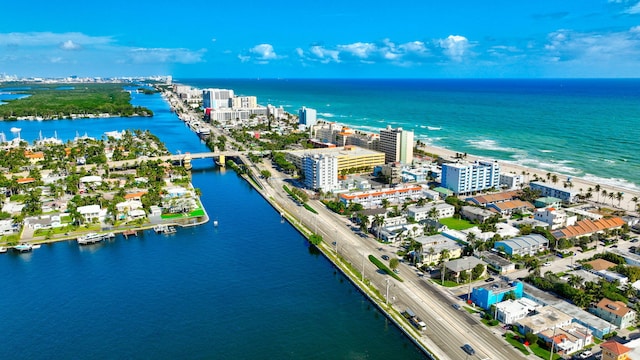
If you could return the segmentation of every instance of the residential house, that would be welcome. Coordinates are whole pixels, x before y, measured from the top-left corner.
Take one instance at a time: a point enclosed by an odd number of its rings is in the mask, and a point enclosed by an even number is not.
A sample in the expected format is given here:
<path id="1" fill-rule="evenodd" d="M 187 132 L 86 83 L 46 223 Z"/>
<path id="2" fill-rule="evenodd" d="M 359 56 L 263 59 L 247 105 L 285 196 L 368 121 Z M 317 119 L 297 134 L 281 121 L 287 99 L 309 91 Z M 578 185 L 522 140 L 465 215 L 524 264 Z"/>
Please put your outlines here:
<path id="1" fill-rule="evenodd" d="M 577 216 L 568 216 L 566 212 L 557 209 L 553 207 L 546 207 L 548 208 L 539 209 L 534 212 L 534 219 L 541 221 L 547 224 L 547 230 L 554 230 L 565 227 L 574 225 L 577 221 Z"/>
<path id="2" fill-rule="evenodd" d="M 600 344 L 600 347 L 602 351 L 602 360 L 631 360 L 632 358 L 628 356 L 632 349 L 614 340 L 610 340 Z"/>
<path id="3" fill-rule="evenodd" d="M 569 238 L 573 238 L 585 236 L 589 236 L 596 233 L 601 233 L 606 230 L 619 229 L 627 223 L 622 218 L 618 217 L 613 217 L 611 218 L 603 218 L 595 221 L 588 219 L 581 220 L 576 222 L 575 225 L 565 227 L 552 232 L 552 234 L 556 239 Z"/>
<path id="4" fill-rule="evenodd" d="M 421 221 L 426 219 L 431 218 L 431 213 L 433 212 L 434 217 L 438 219 L 453 217 L 455 210 L 455 206 L 442 202 L 443 203 L 432 204 L 428 204 L 424 206 L 411 206 L 407 207 L 407 216 L 412 218 L 416 221 Z"/>
<path id="5" fill-rule="evenodd" d="M 495 318 L 505 324 L 512 324 L 521 319 L 543 306 L 527 298 L 522 298 L 514 300 L 510 299 L 495 304 Z"/>
<path id="6" fill-rule="evenodd" d="M 470 203 L 484 207 L 488 205 L 493 204 L 505 202 L 513 200 L 517 198 L 519 193 L 518 191 L 504 191 L 506 192 L 493 193 L 472 197 L 466 198 L 465 200 Z"/>
<path id="7" fill-rule="evenodd" d="M 553 343 L 554 347 L 554 352 L 560 355 L 566 355 L 574 353 L 593 343 L 593 335 L 588 329 L 583 326 L 576 324 L 571 324 L 564 327 L 544 330 L 537 335 L 547 344 Z"/>
<path id="8" fill-rule="evenodd" d="M 461 272 L 466 271 L 470 271 L 479 264 L 485 266 L 485 272 L 486 270 L 486 263 L 483 261 L 474 257 L 465 257 L 445 262 L 445 271 L 449 278 L 458 279 Z M 479 276 L 484 276 L 484 273 Z"/>
<path id="9" fill-rule="evenodd" d="M 84 206 L 81 206 L 76 209 L 80 213 L 86 223 L 87 222 L 100 221 L 101 217 L 102 210 L 100 206 L 101 205 L 88 205 Z"/>
<path id="10" fill-rule="evenodd" d="M 494 210 L 504 216 L 510 216 L 515 213 L 526 213 L 531 211 L 535 208 L 531 203 L 517 199 L 498 203 L 488 204 L 486 209 Z"/>
<path id="11" fill-rule="evenodd" d="M 516 255 L 534 255 L 548 248 L 549 242 L 543 235 L 535 234 L 527 235 L 495 242 L 494 249 L 502 251 L 511 256 Z"/>
<path id="12" fill-rule="evenodd" d="M 471 221 L 476 221 L 480 223 L 484 223 L 488 219 L 496 215 L 496 213 L 482 208 L 471 206 L 462 206 L 460 213 L 463 217 Z"/>
<path id="13" fill-rule="evenodd" d="M 589 311 L 601 318 L 617 326 L 618 328 L 623 329 L 633 325 L 635 322 L 636 316 L 636 312 L 627 306 L 624 302 L 611 300 L 607 298 L 603 298 L 598 304 L 590 308 Z"/>
<path id="14" fill-rule="evenodd" d="M 516 270 L 514 263 L 500 256 L 494 252 L 487 251 L 483 251 L 479 253 L 478 252 L 477 256 L 487 263 L 490 267 L 496 271 L 501 274 L 505 274 Z"/>
<path id="15" fill-rule="evenodd" d="M 442 251 L 446 249 L 449 253 L 449 258 L 452 259 L 459 258 L 462 254 L 463 247 L 457 242 L 447 237 L 440 234 L 416 237 L 415 241 L 422 243 L 422 262 L 426 264 L 437 263 L 440 261 Z"/>
<path id="16" fill-rule="evenodd" d="M 521 334 L 533 333 L 536 334 L 549 329 L 560 328 L 567 326 L 572 323 L 572 317 L 553 307 L 549 306 L 544 306 L 544 307 L 537 309 L 535 315 L 518 320 L 515 324 Z"/>

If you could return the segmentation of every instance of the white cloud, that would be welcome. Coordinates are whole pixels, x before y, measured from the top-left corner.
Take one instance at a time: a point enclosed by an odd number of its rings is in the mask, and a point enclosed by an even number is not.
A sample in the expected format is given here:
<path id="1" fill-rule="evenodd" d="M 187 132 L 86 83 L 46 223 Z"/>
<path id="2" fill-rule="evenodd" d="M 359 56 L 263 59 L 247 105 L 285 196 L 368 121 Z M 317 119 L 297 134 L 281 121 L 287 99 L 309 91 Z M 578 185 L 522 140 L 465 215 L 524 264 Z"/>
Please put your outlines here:
<path id="1" fill-rule="evenodd" d="M 300 48 L 296 48 L 296 52 L 299 57 L 303 57 L 304 55 L 304 50 Z"/>
<path id="2" fill-rule="evenodd" d="M 206 49 L 202 49 L 195 51 L 183 48 L 131 48 L 127 54 L 131 62 L 136 63 L 171 63 L 190 64 L 204 62 L 203 57 L 206 52 Z"/>
<path id="3" fill-rule="evenodd" d="M 438 45 L 443 49 L 443 53 L 451 59 L 458 62 L 462 61 L 470 46 L 468 39 L 466 37 L 458 35 L 449 35 L 446 39 L 442 39 L 438 40 Z"/>
<path id="4" fill-rule="evenodd" d="M 249 51 L 254 54 L 257 55 L 257 59 L 261 61 L 265 62 L 269 60 L 277 59 L 278 57 L 274 50 L 273 46 L 270 44 L 259 44 L 250 49 Z"/>
<path id="5" fill-rule="evenodd" d="M 244 56 L 240 54 L 239 53 L 238 58 L 242 63 L 248 62 L 251 58 L 250 56 Z"/>
<path id="6" fill-rule="evenodd" d="M 338 45 L 337 48 L 352 55 L 362 59 L 366 59 L 373 53 L 377 51 L 376 45 L 372 43 L 357 42 L 352 44 L 342 45 Z"/>
<path id="7" fill-rule="evenodd" d="M 640 1 L 632 6 L 626 9 L 624 12 L 628 14 L 640 14 Z"/>
<path id="8" fill-rule="evenodd" d="M 7 45 L 28 47 L 47 46 L 54 46 L 59 47 L 65 44 L 83 44 L 88 46 L 91 45 L 104 45 L 112 43 L 113 39 L 108 36 L 91 36 L 80 33 L 73 32 L 69 33 L 35 32 L 27 32 L 25 33 L 0 33 L 0 45 Z"/>
<path id="9" fill-rule="evenodd" d="M 548 52 L 547 55 L 560 61 L 569 61 L 578 59 L 587 62 L 610 61 L 627 61 L 631 59 L 636 59 L 640 57 L 640 27 L 637 26 L 625 31 L 606 33 L 583 33 L 566 30 L 559 30 L 548 35 L 548 41 L 544 48 Z"/>
<path id="10" fill-rule="evenodd" d="M 340 63 L 341 61 L 339 57 L 340 52 L 336 50 L 330 50 L 323 47 L 324 46 L 315 45 L 310 48 L 310 52 L 316 57 L 323 63 L 327 63 L 332 62 Z"/>
<path id="11" fill-rule="evenodd" d="M 68 40 L 62 43 L 61 43 L 59 47 L 64 50 L 77 50 L 82 48 L 81 45 L 80 45 L 76 43 L 71 40 Z"/>

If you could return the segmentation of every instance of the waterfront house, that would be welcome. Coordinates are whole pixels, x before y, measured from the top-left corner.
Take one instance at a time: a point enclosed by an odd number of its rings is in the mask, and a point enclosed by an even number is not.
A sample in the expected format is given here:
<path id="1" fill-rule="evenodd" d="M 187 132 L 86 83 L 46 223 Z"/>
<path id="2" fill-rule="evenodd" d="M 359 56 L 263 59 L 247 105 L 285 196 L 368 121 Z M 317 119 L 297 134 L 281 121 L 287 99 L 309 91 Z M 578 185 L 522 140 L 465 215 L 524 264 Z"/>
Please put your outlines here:
<path id="1" fill-rule="evenodd" d="M 635 323 L 636 315 L 635 311 L 627 306 L 624 302 L 611 300 L 607 298 L 603 298 L 600 302 L 589 309 L 590 312 L 603 319 L 615 325 L 621 329 L 627 328 Z"/>
<path id="2" fill-rule="evenodd" d="M 24 221 L 25 225 L 34 230 L 45 229 L 58 228 L 62 226 L 61 219 L 58 213 L 51 215 L 44 215 L 25 218 Z"/>
<path id="3" fill-rule="evenodd" d="M 18 227 L 13 221 L 13 219 L 6 219 L 4 220 L 0 220 L 0 235 L 9 235 L 17 232 L 19 228 Z"/>
<path id="4" fill-rule="evenodd" d="M 104 216 L 100 205 L 87 205 L 85 206 L 81 206 L 76 209 L 80 213 L 84 220 L 84 222 L 89 222 L 100 221 Z"/>

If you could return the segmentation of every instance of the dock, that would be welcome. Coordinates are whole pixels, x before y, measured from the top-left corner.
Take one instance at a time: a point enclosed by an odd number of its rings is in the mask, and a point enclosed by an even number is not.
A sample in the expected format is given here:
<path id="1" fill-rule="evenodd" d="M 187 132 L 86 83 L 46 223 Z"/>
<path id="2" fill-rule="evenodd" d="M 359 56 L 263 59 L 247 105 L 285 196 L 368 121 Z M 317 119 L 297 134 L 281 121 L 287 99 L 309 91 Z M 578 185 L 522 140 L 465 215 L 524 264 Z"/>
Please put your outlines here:
<path id="1" fill-rule="evenodd" d="M 126 240 L 130 236 L 137 236 L 137 231 L 135 230 L 127 230 L 122 233 Z"/>

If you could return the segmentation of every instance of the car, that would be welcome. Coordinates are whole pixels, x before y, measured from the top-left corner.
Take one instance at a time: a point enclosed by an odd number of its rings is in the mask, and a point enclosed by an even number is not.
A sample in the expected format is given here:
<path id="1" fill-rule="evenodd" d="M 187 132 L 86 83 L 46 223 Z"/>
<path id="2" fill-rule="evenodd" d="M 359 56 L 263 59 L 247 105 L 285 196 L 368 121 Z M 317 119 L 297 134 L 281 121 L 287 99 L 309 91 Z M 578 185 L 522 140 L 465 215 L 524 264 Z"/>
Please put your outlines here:
<path id="1" fill-rule="evenodd" d="M 466 353 L 470 355 L 474 355 L 475 354 L 475 350 L 468 344 L 466 344 L 462 346 L 462 348 Z"/>
<path id="2" fill-rule="evenodd" d="M 488 278 L 484 281 L 487 282 L 491 282 L 495 280 L 495 278 L 491 277 Z"/>
<path id="3" fill-rule="evenodd" d="M 638 243 L 636 242 L 640 241 L 638 238 L 633 238 L 635 239 L 631 240 L 631 243 Z"/>
<path id="4" fill-rule="evenodd" d="M 592 354 L 593 353 L 589 350 L 582 352 L 579 356 L 579 358 L 584 359 L 585 359 L 589 358 Z"/>
<path id="5" fill-rule="evenodd" d="M 454 303 L 453 305 L 452 303 L 452 307 L 457 310 L 461 310 L 461 306 L 458 304 Z"/>
<path id="6" fill-rule="evenodd" d="M 393 269 L 393 272 L 397 274 L 399 274 L 399 270 L 397 269 Z"/>
<path id="7" fill-rule="evenodd" d="M 617 248 L 619 246 L 617 245 L 612 245 L 611 247 L 613 248 Z"/>
<path id="8" fill-rule="evenodd" d="M 381 256 L 383 260 L 389 260 L 389 256 L 385 255 L 383 255 Z"/>
<path id="9" fill-rule="evenodd" d="M 544 265 L 542 266 L 546 267 L 551 266 L 551 262 L 546 262 L 542 264 Z"/>

